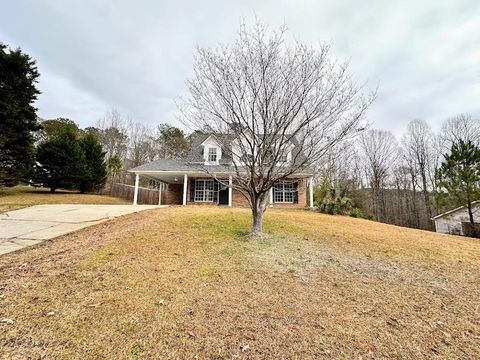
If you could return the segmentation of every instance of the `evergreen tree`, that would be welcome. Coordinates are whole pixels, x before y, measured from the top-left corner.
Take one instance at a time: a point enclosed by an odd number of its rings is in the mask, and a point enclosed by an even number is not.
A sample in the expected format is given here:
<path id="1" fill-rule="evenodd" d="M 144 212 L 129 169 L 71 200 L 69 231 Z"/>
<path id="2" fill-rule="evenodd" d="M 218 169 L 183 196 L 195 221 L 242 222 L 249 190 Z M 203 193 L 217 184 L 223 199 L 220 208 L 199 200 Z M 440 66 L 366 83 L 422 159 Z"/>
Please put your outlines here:
<path id="1" fill-rule="evenodd" d="M 34 163 L 34 141 L 32 133 L 38 130 L 39 126 L 37 122 L 36 109 L 33 104 L 39 93 L 36 85 L 39 74 L 34 60 L 19 49 L 13 50 L 7 49 L 6 45 L 0 43 L 0 186 L 12 186 L 17 184 L 19 180 L 28 175 Z"/>
<path id="2" fill-rule="evenodd" d="M 450 154 L 445 155 L 445 159 L 442 163 L 436 174 L 437 183 L 440 190 L 440 196 L 454 201 L 456 205 L 467 205 L 470 223 L 474 223 L 472 208 L 472 202 L 480 198 L 480 148 L 476 146 L 470 141 L 465 141 L 461 140 L 453 144 Z"/>
<path id="3" fill-rule="evenodd" d="M 49 187 L 52 193 L 58 188 L 63 187 L 77 187 L 85 172 L 85 157 L 77 137 L 77 133 L 71 129 L 66 129 L 62 132 L 49 138 L 40 144 L 37 149 L 37 156 L 38 168 L 37 175 L 39 180 Z"/>
<path id="4" fill-rule="evenodd" d="M 58 135 L 68 129 L 72 130 L 74 132 L 79 134 L 82 132 L 79 128 L 77 124 L 72 120 L 67 118 L 58 118 L 54 119 L 46 120 L 40 122 L 41 130 L 37 134 L 37 140 L 43 141 L 53 136 Z"/>
<path id="5" fill-rule="evenodd" d="M 105 184 L 107 172 L 106 170 L 105 155 L 101 144 L 93 131 L 88 131 L 80 140 L 80 144 L 83 154 L 84 167 L 82 165 L 83 172 L 80 177 L 79 186 L 80 193 L 97 190 Z"/>
<path id="6" fill-rule="evenodd" d="M 112 191 L 116 176 L 119 174 L 122 168 L 122 162 L 119 156 L 115 155 L 113 155 L 108 159 L 107 164 L 109 175 L 110 173 L 111 181 L 110 192 L 113 192 Z"/>

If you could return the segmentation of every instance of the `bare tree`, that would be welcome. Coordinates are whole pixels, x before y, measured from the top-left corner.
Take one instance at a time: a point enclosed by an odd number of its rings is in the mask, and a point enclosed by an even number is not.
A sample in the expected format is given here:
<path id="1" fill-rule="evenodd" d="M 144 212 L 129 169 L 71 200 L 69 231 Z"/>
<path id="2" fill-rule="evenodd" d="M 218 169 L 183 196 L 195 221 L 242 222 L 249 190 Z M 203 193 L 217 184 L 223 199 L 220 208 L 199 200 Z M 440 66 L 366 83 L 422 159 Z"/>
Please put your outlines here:
<path id="1" fill-rule="evenodd" d="M 354 141 L 342 141 L 335 146 L 331 147 L 315 166 L 314 171 L 320 181 L 317 180 L 317 183 L 328 183 L 331 189 L 335 189 L 338 194 L 343 197 L 350 193 L 361 185 L 361 177 L 359 169 L 358 155 Z"/>
<path id="2" fill-rule="evenodd" d="M 386 216 L 383 190 L 388 187 L 388 181 L 393 169 L 399 153 L 399 149 L 395 138 L 391 132 L 387 131 L 372 129 L 361 134 L 359 141 L 359 146 L 365 166 L 365 175 L 372 191 L 373 211 L 376 219 L 383 222 L 387 221 Z"/>
<path id="3" fill-rule="evenodd" d="M 407 161 L 410 164 L 413 178 L 419 176 L 425 207 L 427 211 L 428 218 L 431 218 L 432 214 L 430 199 L 430 193 L 432 190 L 430 179 L 431 179 L 435 170 L 435 138 L 429 125 L 423 120 L 415 119 L 410 122 L 407 126 L 407 130 L 402 140 L 402 143 Z"/>
<path id="4" fill-rule="evenodd" d="M 113 109 L 105 115 L 102 119 L 98 121 L 97 126 L 99 129 L 100 138 L 104 147 L 104 151 L 106 152 L 106 158 L 109 158 L 115 155 L 124 160 L 127 153 L 128 137 L 125 120 L 117 109 Z"/>
<path id="5" fill-rule="evenodd" d="M 473 119 L 470 114 L 460 114 L 451 118 L 450 118 L 443 123 L 440 132 L 440 138 L 442 146 L 442 150 L 444 154 L 449 152 L 453 144 L 457 143 L 461 140 L 465 142 L 471 141 L 474 145 L 479 146 L 480 144 L 480 119 Z"/>
<path id="6" fill-rule="evenodd" d="M 285 44 L 285 26 L 277 32 L 269 32 L 265 26 L 258 24 L 249 30 L 242 26 L 237 40 L 232 46 L 222 46 L 216 49 L 198 48 L 195 58 L 194 77 L 187 84 L 191 95 L 179 102 L 185 124 L 192 129 L 207 129 L 215 135 L 224 153 L 232 158 L 233 188 L 240 192 L 248 199 L 252 213 L 252 236 L 261 236 L 263 215 L 267 207 L 268 192 L 275 182 L 305 170 L 323 156 L 328 149 L 344 139 L 356 133 L 374 96 L 363 97 L 361 87 L 354 84 L 348 71 L 348 65 L 331 59 L 328 46 L 322 46 L 318 50 L 297 42 L 292 48 Z"/>
<path id="7" fill-rule="evenodd" d="M 150 135 L 149 135 L 152 131 L 142 124 L 131 121 L 129 121 L 128 126 L 129 151 L 130 167 L 135 167 L 145 163 L 150 160 L 150 157 L 152 145 Z"/>

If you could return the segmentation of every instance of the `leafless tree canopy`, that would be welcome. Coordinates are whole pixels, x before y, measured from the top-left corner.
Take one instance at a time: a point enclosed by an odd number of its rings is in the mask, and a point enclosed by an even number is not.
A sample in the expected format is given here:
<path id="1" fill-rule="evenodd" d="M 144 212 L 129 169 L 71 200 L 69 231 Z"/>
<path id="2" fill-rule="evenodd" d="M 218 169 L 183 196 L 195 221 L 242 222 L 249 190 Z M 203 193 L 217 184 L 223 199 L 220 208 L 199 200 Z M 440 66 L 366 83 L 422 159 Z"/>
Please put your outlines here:
<path id="1" fill-rule="evenodd" d="M 407 130 L 403 138 L 404 154 L 413 171 L 413 176 L 418 177 L 421 187 L 424 199 L 425 207 L 427 209 L 428 217 L 432 217 L 432 211 L 429 197 L 429 193 L 435 185 L 434 178 L 434 174 L 436 166 L 436 157 L 435 138 L 429 126 L 424 120 L 417 119 L 410 122 L 407 126 Z"/>
<path id="2" fill-rule="evenodd" d="M 440 138 L 443 152 L 448 151 L 454 143 L 460 140 L 466 141 L 471 140 L 476 146 L 480 145 L 480 121 L 473 119 L 470 114 L 460 114 L 449 119 L 442 124 Z"/>
<path id="3" fill-rule="evenodd" d="M 373 99 L 373 95 L 366 97 L 362 95 L 361 88 L 353 83 L 346 63 L 339 63 L 331 58 L 328 45 L 317 49 L 298 42 L 291 47 L 286 45 L 284 27 L 277 32 L 271 32 L 264 26 L 258 24 L 250 30 L 242 26 L 237 40 L 234 44 L 213 49 L 199 48 L 195 56 L 194 77 L 188 83 L 190 96 L 179 103 L 184 122 L 192 129 L 206 129 L 217 136 L 218 141 L 225 139 L 223 150 L 233 158 L 242 158 L 242 166 L 235 165 L 235 187 L 246 195 L 250 202 L 254 215 L 265 211 L 265 195 L 276 181 L 297 172 L 301 172 L 321 158 L 327 150 L 339 142 L 357 133 L 358 129 L 363 127 L 362 121 L 366 110 Z M 297 147 L 290 162 L 279 165 L 280 160 L 288 153 L 293 142 Z M 233 151 L 230 142 L 233 137 L 238 139 Z M 226 139 L 225 134 L 231 134 L 230 139 Z"/>
<path id="4" fill-rule="evenodd" d="M 133 120 L 124 115 L 117 110 L 113 109 L 107 113 L 97 124 L 98 133 L 108 159 L 115 155 L 122 161 L 122 170 L 116 181 L 127 183 L 132 183 L 133 179 L 128 171 L 129 169 L 160 158 L 173 158 L 182 157 L 190 144 L 183 131 L 173 126 L 166 124 L 159 124 L 154 128 L 148 126 Z"/>
<path id="5" fill-rule="evenodd" d="M 445 121 L 438 132 L 433 131 L 425 120 L 418 119 L 412 120 L 407 125 L 405 131 L 398 144 L 394 136 L 389 132 L 373 129 L 363 132 L 357 141 L 350 141 L 340 144 L 329 150 L 328 156 L 318 163 L 317 182 L 325 185 L 325 178 L 335 192 L 352 199 L 366 215 L 370 215 L 377 220 L 398 225 L 433 230 L 431 217 L 444 211 L 463 204 L 442 203 L 438 202 L 435 172 L 444 159 L 444 155 L 449 153 L 452 144 L 461 140 L 480 141 L 477 131 L 480 129 L 480 120 L 467 114 L 462 114 Z"/>
<path id="6" fill-rule="evenodd" d="M 365 165 L 365 175 L 372 192 L 372 196 L 374 208 L 374 213 L 377 219 L 382 221 L 384 212 L 385 203 L 383 195 L 383 189 L 387 187 L 387 182 L 399 155 L 399 148 L 395 139 L 392 133 L 388 131 L 378 130 L 369 130 L 361 134 L 359 141 L 359 145 L 361 156 Z"/>

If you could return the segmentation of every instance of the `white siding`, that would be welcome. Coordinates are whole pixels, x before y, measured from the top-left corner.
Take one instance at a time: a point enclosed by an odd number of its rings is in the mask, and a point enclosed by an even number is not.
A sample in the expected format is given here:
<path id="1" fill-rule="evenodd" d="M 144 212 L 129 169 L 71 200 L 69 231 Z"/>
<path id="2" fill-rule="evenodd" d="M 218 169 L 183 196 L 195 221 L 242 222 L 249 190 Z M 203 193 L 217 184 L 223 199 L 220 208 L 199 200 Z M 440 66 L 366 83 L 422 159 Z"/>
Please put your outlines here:
<path id="1" fill-rule="evenodd" d="M 463 234 L 461 222 L 469 222 L 468 212 L 467 208 L 462 208 L 434 220 L 436 232 L 450 234 L 464 235 Z M 475 204 L 473 208 L 474 222 L 480 222 L 480 204 Z"/>

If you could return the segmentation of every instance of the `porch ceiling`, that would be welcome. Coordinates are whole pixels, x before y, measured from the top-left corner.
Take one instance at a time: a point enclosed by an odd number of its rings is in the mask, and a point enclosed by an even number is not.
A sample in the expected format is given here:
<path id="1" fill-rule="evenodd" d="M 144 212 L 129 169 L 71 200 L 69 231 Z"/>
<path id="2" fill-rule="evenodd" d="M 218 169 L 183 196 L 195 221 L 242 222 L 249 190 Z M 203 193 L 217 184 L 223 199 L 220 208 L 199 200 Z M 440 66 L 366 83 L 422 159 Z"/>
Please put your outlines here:
<path id="1" fill-rule="evenodd" d="M 141 177 L 148 178 L 154 180 L 165 182 L 171 184 L 184 184 L 184 178 L 185 172 L 143 172 L 137 174 Z M 210 175 L 205 172 L 199 173 L 186 173 L 188 178 L 201 177 L 210 177 Z M 219 175 L 218 174 L 219 178 L 224 176 Z M 228 174 L 224 177 L 228 178 Z"/>
<path id="2" fill-rule="evenodd" d="M 141 178 L 142 177 L 148 178 L 154 180 L 160 181 L 171 184 L 183 184 L 184 180 L 184 174 L 160 173 L 141 173 L 143 174 L 139 174 Z"/>

